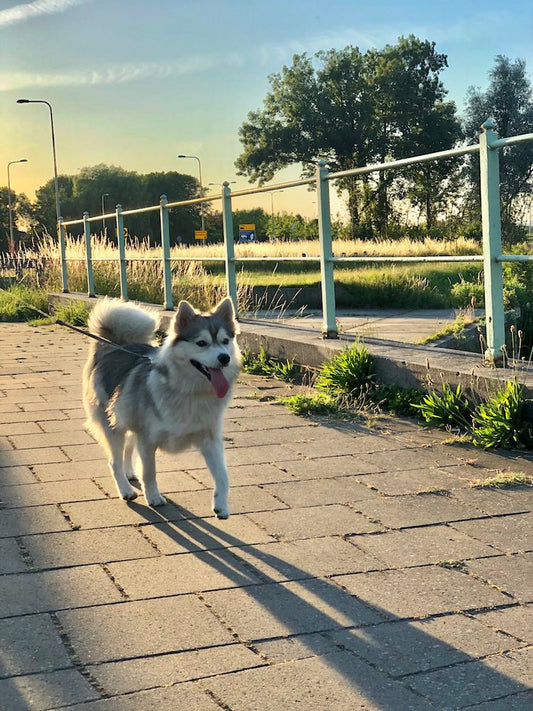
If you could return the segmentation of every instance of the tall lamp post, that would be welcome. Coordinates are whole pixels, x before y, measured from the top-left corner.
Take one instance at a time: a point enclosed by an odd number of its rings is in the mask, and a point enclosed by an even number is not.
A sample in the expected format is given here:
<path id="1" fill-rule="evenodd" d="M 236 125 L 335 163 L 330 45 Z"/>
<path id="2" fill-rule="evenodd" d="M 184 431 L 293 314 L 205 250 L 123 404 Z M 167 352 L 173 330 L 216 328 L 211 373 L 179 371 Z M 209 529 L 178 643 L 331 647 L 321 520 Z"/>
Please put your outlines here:
<path id="1" fill-rule="evenodd" d="M 188 158 L 198 160 L 199 176 L 200 194 L 202 194 L 202 185 L 203 185 L 202 181 L 201 164 L 199 156 L 180 154 L 177 157 L 180 159 Z M 205 228 L 204 219 L 204 214 L 203 203 L 200 203 L 201 226 L 202 232 Z"/>
<path id="2" fill-rule="evenodd" d="M 51 129 L 52 149 L 53 154 L 54 174 L 55 201 L 56 203 L 56 219 L 57 225 L 59 225 L 60 217 L 60 207 L 58 183 L 57 164 L 54 127 L 52 106 L 47 100 L 31 100 L 22 98 L 17 100 L 17 103 L 21 104 L 36 103 L 46 104 L 49 108 Z"/>
<path id="3" fill-rule="evenodd" d="M 105 193 L 101 195 L 101 201 L 102 215 L 106 214 L 105 213 L 105 197 L 109 197 L 110 195 L 109 193 Z M 105 238 L 106 234 L 106 226 L 105 219 L 103 216 L 102 219 L 103 235 Z"/>
<path id="4" fill-rule="evenodd" d="M 14 234 L 13 222 L 12 207 L 11 195 L 10 174 L 10 166 L 17 163 L 22 163 L 27 162 L 27 159 L 20 159 L 18 160 L 10 161 L 7 165 L 8 196 L 9 224 L 9 249 L 10 253 L 14 253 L 15 249 Z"/>

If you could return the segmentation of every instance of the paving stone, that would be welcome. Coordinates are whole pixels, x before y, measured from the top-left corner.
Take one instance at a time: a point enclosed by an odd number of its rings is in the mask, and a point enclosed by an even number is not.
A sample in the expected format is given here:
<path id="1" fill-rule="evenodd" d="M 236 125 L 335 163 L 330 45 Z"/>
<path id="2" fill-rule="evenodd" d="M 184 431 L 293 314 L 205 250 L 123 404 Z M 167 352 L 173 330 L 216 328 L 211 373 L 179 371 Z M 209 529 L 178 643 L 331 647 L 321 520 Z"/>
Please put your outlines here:
<path id="1" fill-rule="evenodd" d="M 48 615 L 32 615 L 30 616 L 0 620 L 0 648 L 1 676 L 9 676 L 51 671 L 57 668 L 67 668 L 73 666 L 70 658 L 51 619 Z"/>
<path id="2" fill-rule="evenodd" d="M 287 542 L 279 542 L 263 545 L 247 546 L 233 550 L 234 554 L 244 561 L 255 570 L 259 571 L 271 581 L 293 580 L 308 577 L 321 577 L 344 573 L 381 569 L 382 563 L 375 558 L 365 553 L 343 539 L 335 537 L 323 537 L 298 540 Z"/>
<path id="3" fill-rule="evenodd" d="M 42 448 L 51 447 L 56 447 L 64 445 L 87 444 L 93 443 L 94 439 L 81 429 L 76 429 L 73 425 L 67 431 L 63 431 L 50 433 L 28 434 L 13 436 L 10 439 L 17 450 Z"/>
<path id="4" fill-rule="evenodd" d="M 385 562 L 390 568 L 397 568 L 415 566 L 452 560 L 462 560 L 470 558 L 495 555 L 495 550 L 487 545 L 476 540 L 470 536 L 447 525 L 435 525 L 385 533 L 359 536 L 353 541 L 358 547 Z"/>
<path id="5" fill-rule="evenodd" d="M 85 478 L 103 478 L 104 476 L 112 480 L 108 468 L 107 463 L 103 460 L 96 460 L 69 462 L 49 464 L 36 464 L 33 468 L 36 477 L 43 482 L 69 480 L 71 479 L 78 480 Z"/>
<path id="6" fill-rule="evenodd" d="M 327 638 L 325 633 L 313 633 L 280 638 L 272 640 L 254 642 L 254 649 L 256 649 L 272 663 L 276 663 L 285 662 L 315 657 L 338 652 L 339 648 L 333 644 L 331 640 Z"/>
<path id="7" fill-rule="evenodd" d="M 380 493 L 390 495 L 415 494 L 437 488 L 450 490 L 456 488 L 460 481 L 457 476 L 449 471 L 456 467 L 444 467 L 440 468 L 418 469 L 401 471 L 397 470 L 365 476 L 363 482 L 369 486 L 375 487 Z"/>
<path id="8" fill-rule="evenodd" d="M 154 548 L 141 534 L 137 529 L 127 527 L 88 530 L 73 530 L 63 533 L 51 533 L 44 536 L 26 536 L 21 540 L 33 563 L 34 567 L 38 569 L 82 565 L 132 559 L 154 557 L 159 554 Z"/>
<path id="9" fill-rule="evenodd" d="M 396 711 L 428 711 L 426 702 L 407 690 L 398 682 L 394 681 L 348 653 L 339 653 L 281 664 L 263 668 L 244 671 L 228 676 L 222 676 L 207 680 L 202 683 L 230 708 L 242 711 L 275 711 L 292 708 L 312 709 L 316 711 L 330 711 L 334 709 L 363 709 L 367 711 L 382 711 L 387 708 Z"/>
<path id="10" fill-rule="evenodd" d="M 243 486 L 230 488 L 229 502 L 230 512 L 237 514 L 258 511 L 269 511 L 288 508 L 287 506 L 263 489 L 255 486 Z M 212 507 L 212 491 L 205 489 L 200 491 L 171 493 L 167 496 L 168 500 L 175 502 L 182 512 L 182 516 L 187 518 L 194 517 L 208 517 L 213 516 Z"/>
<path id="11" fill-rule="evenodd" d="M 199 599 L 192 594 L 155 600 L 137 601 L 73 610 L 60 611 L 57 615 L 78 657 L 85 664 L 189 650 L 233 643 L 234 638 Z"/>
<path id="12" fill-rule="evenodd" d="M 216 519 L 200 519 L 182 520 L 176 523 L 171 522 L 159 523 L 142 527 L 142 534 L 157 547 L 160 552 L 165 555 L 203 550 L 209 550 L 269 542 L 275 539 L 244 515 L 237 514 L 224 521 Z"/>
<path id="13" fill-rule="evenodd" d="M 60 449 L 56 447 L 50 447 L 42 449 L 30 449 L 6 451 L 0 452 L 0 467 L 11 467 L 15 466 L 41 464 L 55 462 L 62 462 L 69 461 L 69 457 Z"/>
<path id="14" fill-rule="evenodd" d="M 29 466 L 15 466 L 11 467 L 0 467 L 0 483 L 2 486 L 9 485 L 14 485 L 36 483 L 36 478 L 33 474 Z"/>
<path id="15" fill-rule="evenodd" d="M 224 590 L 205 593 L 204 597 L 217 614 L 244 640 L 253 641 L 298 634 L 310 633 L 347 626 L 358 626 L 372 624 L 382 620 L 379 616 L 357 598 L 347 594 L 332 583 L 320 580 L 304 580 L 299 582 L 277 583 L 250 586 L 234 590 Z"/>
<path id="16" fill-rule="evenodd" d="M 533 606 L 527 605 L 521 605 L 480 613 L 475 617 L 492 628 L 504 632 L 515 637 L 518 640 L 526 642 L 533 643 Z"/>
<path id="17" fill-rule="evenodd" d="M 344 630 L 327 633 L 328 637 L 334 642 L 362 657 L 381 670 L 395 677 L 427 671 L 469 661 L 476 658 L 509 650 L 516 647 L 516 642 L 505 635 L 489 629 L 482 624 L 463 615 L 452 615 L 411 622 L 404 621 L 387 623 L 356 630 Z"/>
<path id="18" fill-rule="evenodd" d="M 33 413 L 22 411 L 14 405 L 8 407 L 2 407 L 0 414 L 0 423 L 13 423 L 36 422 L 59 420 L 67 420 L 68 416 L 65 412 L 58 410 L 39 412 L 37 416 Z"/>
<path id="19" fill-rule="evenodd" d="M 105 498 L 105 494 L 91 481 L 87 480 L 73 481 L 64 482 L 38 483 L 25 484 L 5 487 L 0 487 L 0 499 L 9 507 L 15 508 L 27 506 L 35 506 L 56 503 L 91 500 Z"/>
<path id="20" fill-rule="evenodd" d="M 222 549 L 147 559 L 112 563 L 108 566 L 114 578 L 131 599 L 142 599 L 196 592 L 215 589 L 239 587 L 260 582 L 260 578 L 239 562 L 239 558 Z"/>
<path id="21" fill-rule="evenodd" d="M 26 534 L 35 534 L 72 530 L 68 522 L 56 506 L 50 505 L 40 506 L 6 510 L 2 510 L 0 518 L 0 538 L 25 535 Z"/>
<path id="22" fill-rule="evenodd" d="M 199 685 L 191 683 L 185 683 L 165 688 L 152 689 L 122 696 L 115 696 L 105 699 L 76 705 L 75 711 L 146 711 L 146 709 L 155 708 L 159 711 L 177 711 L 181 709 L 190 709 L 196 711 L 219 711 L 220 707 Z"/>
<path id="23" fill-rule="evenodd" d="M 366 454 L 382 453 L 397 450 L 403 450 L 402 444 L 393 439 L 374 435 L 362 435 L 355 437 L 348 434 L 339 434 L 329 429 L 324 439 L 323 430 L 314 430 L 313 440 L 302 442 L 293 442 L 282 445 L 285 450 L 308 458 L 345 455 L 352 455 L 357 453 Z"/>
<path id="24" fill-rule="evenodd" d="M 413 676 L 404 680 L 415 691 L 446 708 L 457 709 L 473 703 L 479 703 L 500 698 L 508 694 L 525 692 L 529 687 L 533 648 L 530 648 L 493 656 L 480 661 L 474 661 L 453 667 Z"/>
<path id="25" fill-rule="evenodd" d="M 158 522 L 169 520 L 178 520 L 184 517 L 184 513 L 173 506 L 169 505 L 155 509 L 151 508 L 146 505 L 142 496 L 137 500 L 127 502 L 117 498 L 66 504 L 62 507 L 69 517 L 73 525 L 83 529 L 100 528 Z"/>
<path id="26" fill-rule="evenodd" d="M 464 711 L 523 711 L 527 709 L 533 708 L 533 690 L 506 696 L 503 698 L 479 704 L 471 705 L 463 707 Z"/>
<path id="27" fill-rule="evenodd" d="M 2 431 L 4 435 L 9 436 L 24 434 L 33 434 L 42 433 L 42 431 L 37 423 L 32 421 L 25 422 L 18 422 L 2 423 Z"/>
<path id="28" fill-rule="evenodd" d="M 467 568 L 478 576 L 508 593 L 522 602 L 533 602 L 533 553 L 508 556 L 503 556 L 487 559 L 470 561 Z"/>
<path id="29" fill-rule="evenodd" d="M 442 523 L 479 516 L 479 512 L 471 506 L 458 502 L 447 496 L 426 494 L 424 495 L 411 495 L 396 497 L 385 497 L 357 502 L 357 510 L 373 520 L 379 521 L 384 525 L 391 528 L 399 528 Z"/>
<path id="30" fill-rule="evenodd" d="M 382 530 L 381 526 L 371 522 L 365 517 L 346 506 L 333 504 L 328 506 L 318 506 L 250 514 L 250 518 L 264 528 L 269 534 L 287 539 L 310 538 L 324 536 L 356 534 Z"/>
<path id="31" fill-rule="evenodd" d="M 284 443 L 301 443 L 305 447 L 307 442 L 317 435 L 317 428 L 312 426 L 302 426 L 297 428 L 282 428 L 280 427 L 268 429 L 260 428 L 262 429 L 239 432 L 234 432 L 230 438 L 233 447 L 245 447 L 263 445 L 275 446 Z"/>
<path id="32" fill-rule="evenodd" d="M 162 493 L 172 493 L 186 491 L 202 490 L 206 488 L 194 478 L 185 472 L 161 472 L 157 473 L 157 479 L 158 485 Z M 117 497 L 117 491 L 114 480 L 110 474 L 106 476 L 95 479 L 98 485 L 109 497 Z M 141 491 L 139 482 L 132 481 L 132 484 Z M 211 480 L 211 488 L 212 486 L 212 478 Z"/>
<path id="33" fill-rule="evenodd" d="M 488 519 L 473 521 L 465 521 L 451 524 L 452 527 L 473 537 L 499 549 L 500 551 L 512 553 L 533 550 L 533 513 L 496 517 L 492 517 Z"/>
<path id="34" fill-rule="evenodd" d="M 0 539 L 0 574 L 15 573 L 20 572 L 24 572 L 28 569 L 22 558 L 20 550 L 15 539 L 13 538 Z"/>
<path id="35" fill-rule="evenodd" d="M 98 566 L 81 567 L 38 572 L 22 573 L 0 577 L 0 618 L 31 613 L 53 611 L 66 608 L 115 602 L 122 599 L 118 590 L 103 570 Z"/>
<path id="36" fill-rule="evenodd" d="M 456 570 L 450 570 L 435 566 L 378 572 L 372 572 L 340 576 L 334 579 L 350 593 L 369 604 L 386 615 L 400 617 L 419 617 L 441 613 L 510 604 L 511 600 L 486 584 Z"/>
<path id="37" fill-rule="evenodd" d="M 455 490 L 452 495 L 452 499 L 456 500 L 472 509 L 474 507 L 480 514 L 492 516 L 514 513 L 528 512 L 532 509 L 531 501 L 526 500 L 526 493 L 520 492 L 519 497 L 514 497 L 506 492 L 488 489 L 484 489 L 465 488 Z"/>
<path id="38" fill-rule="evenodd" d="M 63 445 L 61 448 L 70 461 L 96 460 L 100 459 L 104 456 L 102 448 L 97 444 L 83 444 L 79 445 Z"/>
<path id="39" fill-rule="evenodd" d="M 258 466 L 248 465 L 232 466 L 229 473 L 231 485 L 234 487 L 238 486 L 255 485 L 263 485 L 275 482 L 286 481 L 292 479 L 291 475 L 279 468 L 271 464 L 264 463 Z M 213 480 L 209 471 L 206 468 L 194 470 L 191 475 L 205 486 L 211 488 L 213 484 Z"/>
<path id="40" fill-rule="evenodd" d="M 88 667 L 88 671 L 109 694 L 124 694 L 150 688 L 167 686 L 181 682 L 265 665 L 266 661 L 241 644 L 228 644 L 223 646 L 166 654 L 159 656 L 152 656 L 148 659 L 142 658 L 100 664 Z M 177 709 L 185 707 L 179 705 Z"/>
<path id="41" fill-rule="evenodd" d="M 77 670 L 68 669 L 42 674 L 35 674 L 0 680 L 0 697 L 6 711 L 44 711 L 97 698 L 98 694 Z"/>
<path id="42" fill-rule="evenodd" d="M 318 479 L 306 481 L 291 482 L 280 484 L 272 484 L 265 487 L 266 490 L 291 507 L 300 506 L 312 506 L 324 504 L 346 503 L 378 497 L 378 494 L 352 476 L 337 478 Z"/>
<path id="43" fill-rule="evenodd" d="M 304 480 L 320 478 L 328 478 L 343 475 L 361 475 L 381 471 L 381 467 L 372 461 L 370 456 L 365 457 L 361 456 L 341 455 L 339 456 L 329 456 L 318 459 L 303 459 L 301 458 L 289 460 L 276 459 L 276 466 L 277 466 L 295 478 Z"/>

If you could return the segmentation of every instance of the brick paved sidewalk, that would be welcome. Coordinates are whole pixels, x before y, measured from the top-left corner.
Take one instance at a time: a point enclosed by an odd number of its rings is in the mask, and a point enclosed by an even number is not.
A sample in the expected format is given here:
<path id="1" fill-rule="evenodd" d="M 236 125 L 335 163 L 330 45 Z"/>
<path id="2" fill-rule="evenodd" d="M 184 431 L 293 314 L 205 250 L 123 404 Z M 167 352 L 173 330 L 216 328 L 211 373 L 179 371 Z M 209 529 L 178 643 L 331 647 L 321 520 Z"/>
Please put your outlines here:
<path id="1" fill-rule="evenodd" d="M 499 470 L 533 472 L 532 457 L 489 453 L 443 445 L 441 436 L 399 420 L 386 420 L 373 431 L 359 425 L 320 424 L 291 415 L 273 401 L 285 386 L 244 375 L 226 421 L 227 453 L 233 485 L 231 519 L 220 522 L 210 514 L 211 481 L 197 453 L 158 456 L 161 487 L 171 502 L 159 510 L 149 509 L 141 497 L 130 504 L 118 500 L 100 448 L 84 430 L 79 381 L 87 345 L 82 337 L 56 327 L 30 328 L 26 325 L 0 324 L 0 629 L 0 707 L 9 711 L 67 708 L 96 711 L 186 710 L 273 711 L 294 707 L 316 711 L 433 709 L 524 710 L 533 703 L 527 687 L 533 671 L 531 489 L 499 491 L 471 488 L 470 481 L 489 477 Z"/>

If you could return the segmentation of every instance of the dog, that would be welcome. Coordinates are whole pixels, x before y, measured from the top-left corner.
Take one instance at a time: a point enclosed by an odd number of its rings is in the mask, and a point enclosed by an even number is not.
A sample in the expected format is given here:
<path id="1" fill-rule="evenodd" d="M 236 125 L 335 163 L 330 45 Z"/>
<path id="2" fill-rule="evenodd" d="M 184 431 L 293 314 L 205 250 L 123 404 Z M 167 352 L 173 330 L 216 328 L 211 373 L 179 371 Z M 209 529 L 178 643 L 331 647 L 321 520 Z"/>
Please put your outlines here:
<path id="1" fill-rule="evenodd" d="M 88 331 L 105 340 L 92 343 L 83 373 L 83 397 L 88 429 L 107 452 L 109 467 L 120 497 L 126 501 L 136 498 L 137 492 L 130 482 L 138 478 L 147 504 L 154 508 L 167 502 L 156 484 L 155 451 L 177 452 L 195 446 L 202 454 L 214 481 L 213 510 L 219 519 L 229 518 L 229 481 L 224 452 L 222 430 L 224 413 L 231 399 L 233 385 L 240 371 L 240 352 L 235 338 L 239 330 L 231 298 L 227 297 L 208 313 L 200 313 L 187 301 L 180 301 L 164 342 L 158 348 L 153 341 L 160 319 L 147 309 L 129 302 L 106 298 L 97 302 L 88 319 Z M 133 463 L 135 453 L 140 464 L 139 477 L 135 472 Z"/>

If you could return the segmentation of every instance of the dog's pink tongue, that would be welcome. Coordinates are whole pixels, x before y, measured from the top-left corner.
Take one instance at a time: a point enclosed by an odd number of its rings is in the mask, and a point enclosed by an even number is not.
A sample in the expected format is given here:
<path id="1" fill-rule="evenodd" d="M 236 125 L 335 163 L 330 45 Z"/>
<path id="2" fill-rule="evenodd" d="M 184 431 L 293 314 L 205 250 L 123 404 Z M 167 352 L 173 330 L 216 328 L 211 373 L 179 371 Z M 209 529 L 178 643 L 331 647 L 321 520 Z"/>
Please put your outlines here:
<path id="1" fill-rule="evenodd" d="M 211 384 L 214 391 L 218 398 L 223 398 L 229 390 L 230 385 L 223 373 L 221 368 L 209 368 L 209 372 L 211 377 Z"/>

